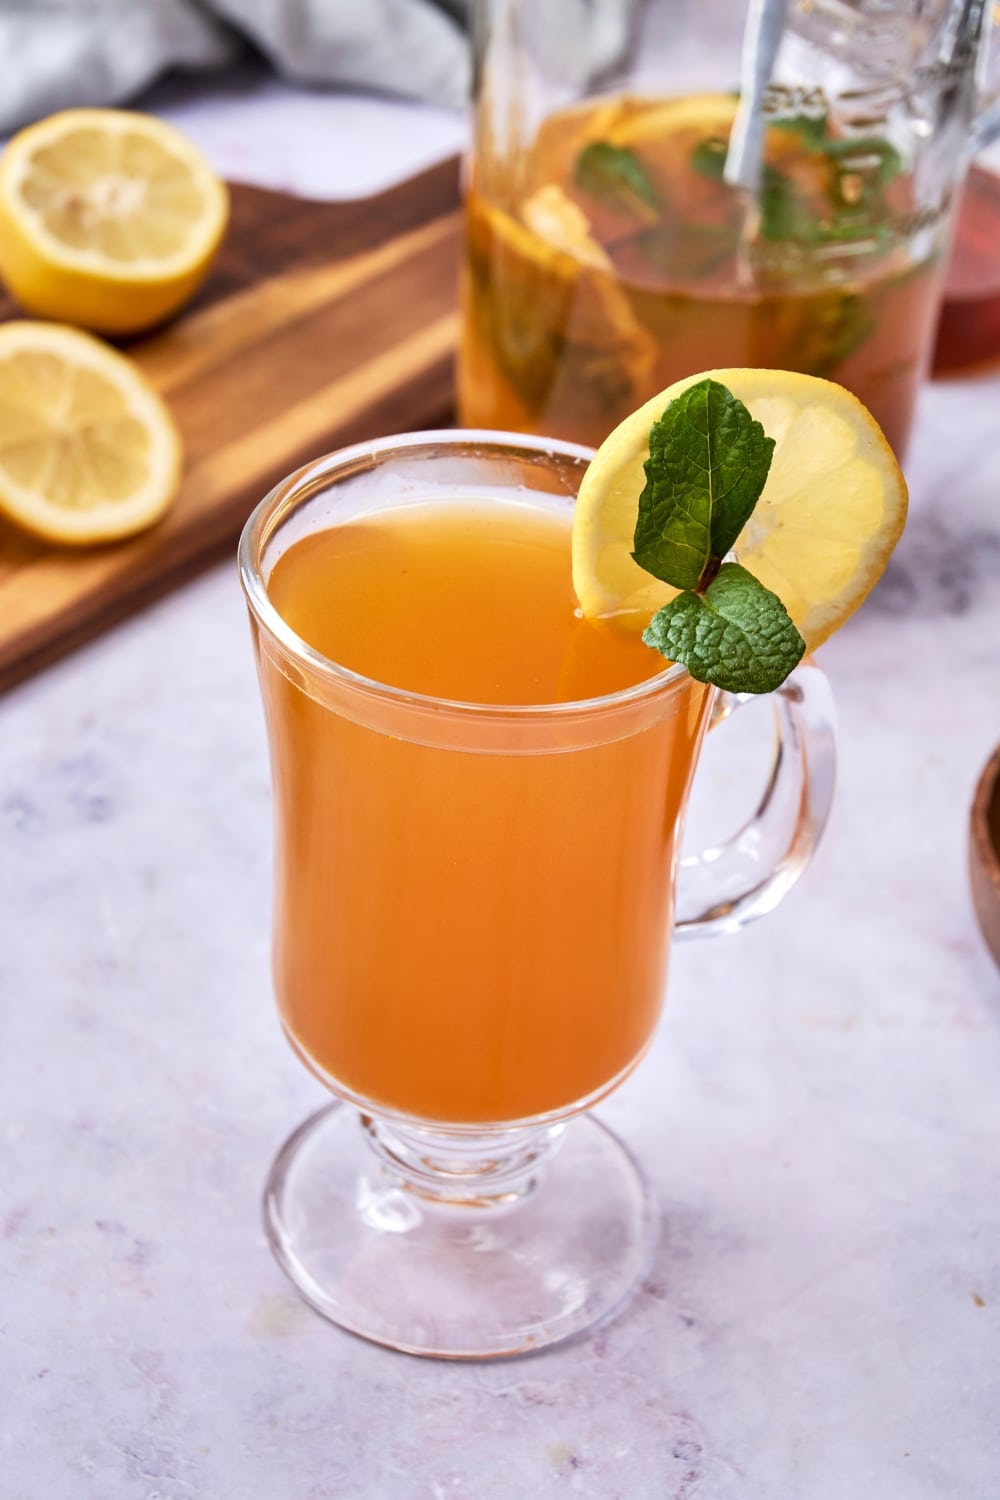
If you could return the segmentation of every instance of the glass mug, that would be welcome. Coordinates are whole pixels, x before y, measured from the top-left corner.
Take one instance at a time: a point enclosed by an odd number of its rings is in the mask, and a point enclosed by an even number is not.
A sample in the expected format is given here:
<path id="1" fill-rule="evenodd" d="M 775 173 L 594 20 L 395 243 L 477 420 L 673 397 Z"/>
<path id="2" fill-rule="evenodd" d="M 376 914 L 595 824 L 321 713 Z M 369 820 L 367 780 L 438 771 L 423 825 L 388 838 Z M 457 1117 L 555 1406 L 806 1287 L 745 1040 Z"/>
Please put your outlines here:
<path id="1" fill-rule="evenodd" d="M 630 1155 L 607 1129 L 581 1114 L 628 1076 L 649 1043 L 661 1005 L 671 933 L 730 932 L 774 906 L 806 864 L 828 816 L 834 777 L 832 710 L 825 677 L 806 662 L 774 697 L 778 736 L 770 784 L 755 816 L 731 843 L 688 862 L 675 903 L 679 840 L 694 767 L 707 723 L 731 708 L 676 664 L 625 690 L 586 701 L 513 707 L 435 699 L 362 677 L 318 653 L 297 636 L 269 598 L 268 577 L 282 553 L 306 533 L 415 504 L 516 504 L 569 516 L 589 451 L 534 439 L 452 430 L 358 445 L 308 465 L 277 486 L 248 519 L 239 548 L 269 736 L 276 812 L 275 987 L 284 1028 L 297 1055 L 339 1097 L 294 1133 L 273 1164 L 265 1196 L 265 1225 L 277 1258 L 307 1302 L 338 1324 L 371 1340 L 413 1353 L 470 1359 L 533 1350 L 586 1328 L 618 1304 L 645 1268 L 652 1224 L 642 1180 Z"/>
<path id="2" fill-rule="evenodd" d="M 459 374 L 459 419 L 468 426 L 543 433 L 596 446 L 625 415 L 679 378 L 704 369 L 746 366 L 794 369 L 843 383 L 870 408 L 899 456 L 905 448 L 918 387 L 929 366 L 953 213 L 969 151 L 997 131 L 996 105 L 985 94 L 986 37 L 991 7 L 966 0 L 754 0 L 645 0 L 574 9 L 570 26 L 563 0 L 477 0 L 474 34 L 475 121 L 469 161 Z"/>

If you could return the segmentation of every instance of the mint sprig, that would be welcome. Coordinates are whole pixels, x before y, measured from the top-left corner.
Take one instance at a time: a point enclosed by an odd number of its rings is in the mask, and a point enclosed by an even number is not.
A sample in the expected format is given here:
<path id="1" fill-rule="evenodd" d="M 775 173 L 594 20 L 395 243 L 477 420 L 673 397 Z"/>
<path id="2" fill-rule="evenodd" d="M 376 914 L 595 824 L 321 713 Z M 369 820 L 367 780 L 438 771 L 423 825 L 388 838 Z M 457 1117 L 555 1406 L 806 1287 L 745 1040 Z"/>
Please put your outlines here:
<path id="1" fill-rule="evenodd" d="M 738 563 L 723 561 L 747 522 L 763 490 L 775 444 L 743 404 L 718 382 L 705 378 L 674 399 L 651 429 L 645 486 L 640 497 L 632 557 L 645 571 L 683 591 L 654 615 L 642 639 L 670 660 L 682 662 L 696 679 L 736 693 L 768 693 L 782 683 L 804 654 L 805 644 L 779 598 Z"/>

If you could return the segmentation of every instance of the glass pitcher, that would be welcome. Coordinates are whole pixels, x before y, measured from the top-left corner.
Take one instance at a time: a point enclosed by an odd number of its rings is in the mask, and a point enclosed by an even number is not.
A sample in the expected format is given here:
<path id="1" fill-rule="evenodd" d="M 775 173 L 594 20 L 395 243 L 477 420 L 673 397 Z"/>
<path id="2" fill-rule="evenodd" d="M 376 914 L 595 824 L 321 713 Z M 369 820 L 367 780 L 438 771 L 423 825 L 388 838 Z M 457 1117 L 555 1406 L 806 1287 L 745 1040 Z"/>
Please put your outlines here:
<path id="1" fill-rule="evenodd" d="M 955 203 L 971 148 L 994 131 L 996 107 L 985 99 L 990 6 L 977 0 L 656 0 L 478 0 L 474 26 L 475 133 L 468 169 L 458 408 L 463 425 L 540 433 L 595 445 L 630 411 L 671 382 L 698 370 L 745 365 L 797 369 L 850 387 L 872 411 L 899 455 L 904 450 L 919 385 L 928 367 Z"/>

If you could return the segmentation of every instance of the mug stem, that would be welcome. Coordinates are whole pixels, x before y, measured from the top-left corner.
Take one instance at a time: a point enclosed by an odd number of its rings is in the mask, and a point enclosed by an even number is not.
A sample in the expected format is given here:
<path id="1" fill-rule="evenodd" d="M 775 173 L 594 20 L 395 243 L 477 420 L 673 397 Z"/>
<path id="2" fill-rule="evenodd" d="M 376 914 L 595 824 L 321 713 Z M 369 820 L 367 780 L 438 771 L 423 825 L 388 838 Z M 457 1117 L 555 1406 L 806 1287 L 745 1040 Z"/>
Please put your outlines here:
<path id="1" fill-rule="evenodd" d="M 654 1226 L 644 1181 L 630 1153 L 608 1129 L 588 1115 L 572 1122 L 460 1135 L 362 1115 L 347 1104 L 333 1103 L 309 1118 L 287 1141 L 272 1166 L 264 1197 L 264 1227 L 274 1255 L 301 1295 L 314 1309 L 352 1333 L 403 1352 L 452 1359 L 498 1358 L 534 1351 L 582 1332 L 611 1315 L 642 1277 L 651 1256 Z M 542 1191 L 532 1191 L 544 1168 Z"/>
<path id="2" fill-rule="evenodd" d="M 478 1209 L 511 1207 L 534 1189 L 539 1175 L 561 1143 L 567 1125 L 563 1124 L 458 1134 L 411 1126 L 365 1114 L 359 1117 L 363 1131 L 388 1183 L 432 1204 Z"/>

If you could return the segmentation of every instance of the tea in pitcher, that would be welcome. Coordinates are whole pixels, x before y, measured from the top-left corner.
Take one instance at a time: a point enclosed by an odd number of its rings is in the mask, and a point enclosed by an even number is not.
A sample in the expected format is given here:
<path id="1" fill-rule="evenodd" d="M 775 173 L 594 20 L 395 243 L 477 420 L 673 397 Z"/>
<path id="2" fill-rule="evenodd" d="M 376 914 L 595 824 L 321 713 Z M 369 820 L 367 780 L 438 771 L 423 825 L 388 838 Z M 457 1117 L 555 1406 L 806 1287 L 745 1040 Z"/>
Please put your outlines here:
<path id="1" fill-rule="evenodd" d="M 482 144 L 470 173 L 459 386 L 461 418 L 467 425 L 545 433 L 593 445 L 649 395 L 696 370 L 730 365 L 790 369 L 830 378 L 850 388 L 872 412 L 898 454 L 905 445 L 917 385 L 926 370 L 936 315 L 940 261 L 935 239 L 921 236 L 908 175 L 898 152 L 885 136 L 837 133 L 823 111 L 773 114 L 766 129 L 761 182 L 756 196 L 729 186 L 722 175 L 738 100 L 732 93 L 663 99 L 622 96 L 569 108 L 544 120 L 528 149 L 505 157 Z"/>

